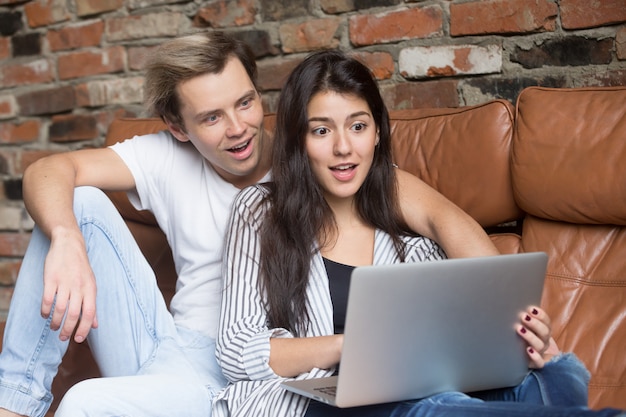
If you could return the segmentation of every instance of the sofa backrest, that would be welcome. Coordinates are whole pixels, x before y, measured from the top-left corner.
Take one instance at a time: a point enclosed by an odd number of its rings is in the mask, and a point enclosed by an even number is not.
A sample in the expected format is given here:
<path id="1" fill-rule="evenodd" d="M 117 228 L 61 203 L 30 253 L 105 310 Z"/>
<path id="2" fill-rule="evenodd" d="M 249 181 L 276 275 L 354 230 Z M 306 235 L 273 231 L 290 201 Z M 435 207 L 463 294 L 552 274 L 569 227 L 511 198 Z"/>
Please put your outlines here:
<path id="1" fill-rule="evenodd" d="M 484 227 L 491 227 L 520 218 L 523 214 L 513 198 L 509 157 L 514 125 L 514 108 L 507 100 L 495 100 L 480 105 L 449 109 L 423 109 L 390 111 L 394 160 L 399 167 L 419 177 L 468 213 Z"/>
<path id="2" fill-rule="evenodd" d="M 575 352 L 591 372 L 589 405 L 593 407 L 612 406 L 626 408 L 626 129 L 626 87 L 607 88 L 555 89 L 532 87 L 524 90 L 518 98 L 515 129 L 511 155 L 513 190 L 518 205 L 528 213 L 524 220 L 521 244 L 523 251 L 543 251 L 550 255 L 542 304 L 551 315 L 554 336 L 561 350 Z"/>
<path id="3" fill-rule="evenodd" d="M 390 116 L 394 160 L 399 167 L 420 177 L 466 211 L 485 228 L 520 218 L 522 213 L 512 197 L 509 155 L 513 131 L 513 107 L 508 101 L 495 100 L 481 105 L 451 109 L 426 109 L 391 111 Z M 167 301 L 174 295 L 176 275 L 167 241 L 151 213 L 134 209 L 124 192 L 107 192 L 109 196 L 124 217 L 148 261 L 157 272 L 157 279 Z M 154 133 L 167 128 L 160 118 L 121 118 L 113 121 L 109 127 L 105 141 L 105 147 L 141 134 Z M 512 235 L 493 238 L 502 252 L 518 252 L 519 237 Z M 265 129 L 269 132 L 273 131 L 275 124 L 275 114 L 267 114 L 264 121 Z"/>
<path id="4" fill-rule="evenodd" d="M 560 348 L 577 354 L 592 373 L 589 404 L 595 408 L 607 406 L 626 408 L 626 239 L 626 163 L 626 99 L 626 88 L 551 89 L 530 87 L 521 92 L 515 109 L 507 101 L 497 100 L 476 106 L 453 109 L 435 109 L 390 111 L 394 160 L 400 167 L 420 177 L 470 214 L 485 228 L 523 218 L 522 235 L 508 233 L 491 236 L 502 253 L 543 251 L 550 255 L 542 305 L 552 316 L 554 335 Z M 154 267 L 167 300 L 173 293 L 176 277 L 166 241 L 150 214 L 135 212 L 124 194 L 113 194 L 112 198 L 129 224 L 148 260 Z M 150 133 L 165 128 L 159 119 L 125 119 L 113 121 L 107 136 L 106 145 L 140 134 Z M 274 115 L 267 115 L 266 128 L 274 126 Z"/>

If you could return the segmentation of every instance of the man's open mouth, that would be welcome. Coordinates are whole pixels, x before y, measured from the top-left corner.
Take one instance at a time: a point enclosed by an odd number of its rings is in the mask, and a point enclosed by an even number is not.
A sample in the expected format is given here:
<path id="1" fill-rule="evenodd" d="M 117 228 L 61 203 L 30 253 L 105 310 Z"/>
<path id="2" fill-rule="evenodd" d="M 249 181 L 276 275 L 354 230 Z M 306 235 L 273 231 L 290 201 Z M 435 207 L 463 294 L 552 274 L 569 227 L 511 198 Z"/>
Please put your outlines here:
<path id="1" fill-rule="evenodd" d="M 238 146 L 232 147 L 226 150 L 229 152 L 236 153 L 238 153 L 244 151 L 249 146 L 251 141 L 249 140 L 244 143 Z"/>

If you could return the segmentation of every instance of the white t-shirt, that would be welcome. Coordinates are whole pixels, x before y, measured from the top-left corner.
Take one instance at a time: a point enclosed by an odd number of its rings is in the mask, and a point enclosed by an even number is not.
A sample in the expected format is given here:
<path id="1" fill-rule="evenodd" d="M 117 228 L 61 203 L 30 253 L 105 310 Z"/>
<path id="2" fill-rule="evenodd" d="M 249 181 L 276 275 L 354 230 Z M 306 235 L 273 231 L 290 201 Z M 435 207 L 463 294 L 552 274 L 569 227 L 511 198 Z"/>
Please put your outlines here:
<path id="1" fill-rule="evenodd" d="M 111 146 L 127 165 L 135 179 L 136 191 L 127 193 L 134 208 L 151 210 L 165 234 L 171 247 L 178 277 L 175 294 L 171 302 L 170 310 L 177 325 L 198 331 L 215 339 L 219 320 L 222 284 L 221 267 L 224 239 L 232 203 L 240 190 L 222 179 L 191 143 L 180 143 L 167 130 L 154 134 L 139 136 Z M 268 174 L 262 181 L 270 179 Z"/>

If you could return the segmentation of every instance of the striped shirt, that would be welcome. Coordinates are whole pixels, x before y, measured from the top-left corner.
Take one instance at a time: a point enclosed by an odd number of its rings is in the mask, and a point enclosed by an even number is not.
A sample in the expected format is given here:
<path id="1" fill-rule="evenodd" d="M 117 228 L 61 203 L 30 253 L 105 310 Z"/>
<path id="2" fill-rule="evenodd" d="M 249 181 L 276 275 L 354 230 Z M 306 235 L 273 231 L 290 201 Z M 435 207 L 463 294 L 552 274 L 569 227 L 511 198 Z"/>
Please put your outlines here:
<path id="1" fill-rule="evenodd" d="M 225 280 L 217 342 L 216 355 L 225 376 L 231 383 L 215 397 L 213 416 L 299 417 L 305 414 L 308 403 L 306 398 L 286 391 L 279 386 L 285 379 L 275 374 L 269 365 L 270 337 L 294 337 L 286 328 L 268 328 L 266 314 L 258 286 L 260 248 L 259 234 L 262 218 L 267 209 L 266 191 L 262 186 L 252 186 L 243 190 L 236 199 L 231 218 L 230 231 L 226 237 L 223 271 Z M 328 278 L 321 254 L 317 252 L 312 256 L 309 283 L 307 289 L 307 308 L 311 315 L 311 323 L 305 336 L 333 335 L 333 310 L 329 288 Z M 421 237 L 406 237 L 406 262 L 420 262 L 446 258 L 443 250 L 432 240 Z M 375 234 L 373 264 L 385 264 L 400 262 L 390 236 L 378 230 Z M 335 369 L 313 369 L 309 372 L 299 375 L 297 380 L 331 375 Z"/>

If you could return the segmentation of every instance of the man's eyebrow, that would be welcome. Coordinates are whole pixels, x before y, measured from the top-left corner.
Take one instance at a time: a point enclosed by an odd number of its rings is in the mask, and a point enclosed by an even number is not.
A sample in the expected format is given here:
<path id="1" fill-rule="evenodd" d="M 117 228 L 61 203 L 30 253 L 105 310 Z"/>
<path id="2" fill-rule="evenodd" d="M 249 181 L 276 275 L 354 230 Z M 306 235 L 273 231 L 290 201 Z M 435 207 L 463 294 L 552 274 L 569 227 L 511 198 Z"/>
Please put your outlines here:
<path id="1" fill-rule="evenodd" d="M 220 110 L 211 110 L 207 111 L 204 111 L 199 113 L 195 115 L 194 119 L 198 121 L 201 121 L 213 115 L 219 111 Z"/>
<path id="2" fill-rule="evenodd" d="M 208 110 L 200 112 L 201 113 L 196 114 L 194 118 L 199 121 L 203 120 L 208 117 L 220 112 L 222 110 L 218 109 L 211 109 L 213 110 Z M 239 103 L 244 100 L 247 99 L 252 96 L 256 96 L 256 90 L 252 89 L 250 89 L 240 96 L 236 101 L 236 103 Z"/>

